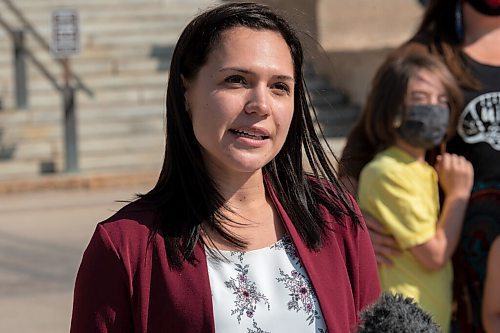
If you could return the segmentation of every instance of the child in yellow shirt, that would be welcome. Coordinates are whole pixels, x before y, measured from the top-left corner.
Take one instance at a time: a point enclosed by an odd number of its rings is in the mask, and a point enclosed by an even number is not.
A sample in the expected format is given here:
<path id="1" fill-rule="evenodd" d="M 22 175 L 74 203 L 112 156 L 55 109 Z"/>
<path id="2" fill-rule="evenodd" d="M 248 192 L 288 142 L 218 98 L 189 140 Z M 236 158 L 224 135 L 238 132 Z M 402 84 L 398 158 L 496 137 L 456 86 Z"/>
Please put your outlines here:
<path id="1" fill-rule="evenodd" d="M 378 267 L 383 290 L 414 298 L 422 308 L 431 314 L 444 332 L 448 332 L 451 315 L 452 291 L 452 270 L 450 259 L 458 242 L 464 215 L 473 181 L 472 165 L 462 157 L 445 153 L 438 156 L 435 169 L 425 161 L 426 151 L 440 145 L 455 127 L 461 96 L 456 83 L 446 67 L 430 55 L 397 54 L 388 58 L 377 73 L 361 120 L 373 145 L 379 147 L 379 153 L 363 169 L 360 176 L 358 197 L 360 208 L 382 223 L 389 234 L 394 237 L 403 251 L 401 255 L 391 257 L 394 266 L 383 265 Z M 446 195 L 441 211 L 439 205 L 438 180 Z"/>

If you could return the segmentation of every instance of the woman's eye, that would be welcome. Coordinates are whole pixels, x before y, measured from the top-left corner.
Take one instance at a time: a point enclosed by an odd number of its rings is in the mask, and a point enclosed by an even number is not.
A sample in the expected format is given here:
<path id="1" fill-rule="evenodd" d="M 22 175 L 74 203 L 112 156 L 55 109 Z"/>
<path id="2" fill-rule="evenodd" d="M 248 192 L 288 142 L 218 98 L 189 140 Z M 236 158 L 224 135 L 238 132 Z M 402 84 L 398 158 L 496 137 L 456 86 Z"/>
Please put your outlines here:
<path id="1" fill-rule="evenodd" d="M 272 88 L 280 93 L 284 93 L 289 94 L 290 92 L 290 88 L 287 84 L 280 82 L 279 83 L 275 83 L 272 87 Z"/>
<path id="2" fill-rule="evenodd" d="M 246 84 L 246 80 L 241 76 L 237 75 L 232 75 L 234 76 L 230 76 L 225 79 L 225 82 L 232 85 L 242 85 Z"/>

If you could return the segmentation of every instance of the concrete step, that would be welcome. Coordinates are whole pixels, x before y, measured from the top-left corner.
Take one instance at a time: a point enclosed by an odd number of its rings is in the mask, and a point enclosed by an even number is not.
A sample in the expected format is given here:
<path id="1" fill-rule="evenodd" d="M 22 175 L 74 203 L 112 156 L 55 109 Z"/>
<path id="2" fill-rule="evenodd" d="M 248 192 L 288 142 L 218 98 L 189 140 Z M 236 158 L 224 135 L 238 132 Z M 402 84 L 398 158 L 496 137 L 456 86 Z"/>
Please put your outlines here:
<path id="1" fill-rule="evenodd" d="M 161 165 L 164 152 L 164 135 L 162 131 L 150 131 L 142 133 L 131 132 L 127 137 L 122 134 L 118 136 L 94 136 L 90 138 L 84 138 L 80 137 L 78 141 L 80 171 L 107 170 L 113 170 L 124 169 L 128 170 L 137 169 L 158 170 Z M 0 156 L 0 179 L 9 179 L 13 176 L 18 177 L 33 175 L 40 173 L 60 172 L 64 171 L 64 142 L 61 137 L 50 140 L 45 136 L 43 142 L 34 140 L 17 143 L 11 156 Z"/>
<path id="2" fill-rule="evenodd" d="M 9 146 L 13 148 L 11 155 L 0 160 L 12 159 L 26 161 L 51 160 L 54 156 L 54 154 L 57 150 L 55 142 L 45 141 L 40 141 L 22 141 L 15 143 Z"/>
<path id="3" fill-rule="evenodd" d="M 163 120 L 165 111 L 163 106 L 155 104 L 147 105 L 101 105 L 94 107 L 81 107 L 77 109 L 78 119 L 80 123 L 92 123 L 92 121 L 110 121 L 124 119 L 132 121 L 140 117 L 152 117 Z M 21 126 L 24 124 L 60 123 L 62 120 L 62 110 L 35 108 L 29 111 L 7 110 L 0 113 L 0 128 L 4 127 Z"/>
<path id="4" fill-rule="evenodd" d="M 130 153 L 141 151 L 152 151 L 162 153 L 164 146 L 164 134 L 158 131 L 154 133 L 152 132 L 144 133 L 141 135 L 128 136 L 112 137 L 106 138 L 104 142 L 101 137 L 94 137 L 86 139 L 81 139 L 79 142 L 79 152 L 90 155 L 93 154 L 94 156 L 99 155 L 99 156 L 106 155 L 111 152 L 116 152 L 120 151 Z"/>
<path id="5" fill-rule="evenodd" d="M 69 8 L 78 10 L 81 22 L 88 20 L 94 22 L 98 22 L 107 18 L 112 17 L 118 20 L 127 18 L 136 19 L 147 17 L 165 17 L 169 18 L 186 17 L 192 17 L 202 9 L 206 8 L 206 5 L 187 5 L 184 3 L 168 2 L 162 3 L 154 3 L 147 1 L 131 4 L 124 5 L 122 1 L 118 0 L 118 4 L 108 0 L 97 3 L 91 3 L 84 0 L 79 3 L 75 3 L 74 1 L 58 0 L 52 5 L 46 1 L 30 2 L 23 1 L 15 2 L 25 18 L 33 24 L 37 25 L 49 24 L 52 11 L 61 8 Z M 18 22 L 16 16 L 10 11 L 6 5 L 2 3 L 0 7 L 3 17 L 10 22 Z"/>
<path id="6" fill-rule="evenodd" d="M 94 12 L 88 13 L 80 11 L 80 29 L 81 36 L 91 36 L 97 34 L 110 36 L 120 34 L 124 32 L 135 33 L 156 33 L 157 31 L 180 30 L 187 24 L 187 18 L 192 16 L 194 12 L 179 13 L 168 11 L 164 9 L 152 8 L 148 11 L 138 11 L 133 10 L 127 13 L 118 13 L 111 9 L 107 11 L 99 9 L 97 17 Z M 36 31 L 46 38 L 50 38 L 52 31 L 52 27 L 49 23 L 51 15 L 51 10 L 44 12 L 36 12 L 37 17 L 30 17 L 30 23 L 36 26 Z M 12 26 L 19 26 L 15 17 L 4 14 L 1 17 L 12 21 Z M 5 30 L 1 30 L 0 37 L 9 36 Z"/>
<path id="7" fill-rule="evenodd" d="M 81 31 L 81 40 L 83 45 L 94 45 L 95 38 L 104 40 L 105 44 L 109 44 L 109 37 L 120 35 L 157 35 L 161 42 L 161 34 L 170 31 L 177 31 L 176 37 L 187 23 L 197 12 L 218 1 L 196 1 L 197 5 L 178 1 L 151 1 L 127 4 L 125 7 L 120 0 L 118 5 L 113 1 L 104 1 L 96 3 L 65 1 L 54 1 L 54 5 L 47 5 L 47 1 L 29 2 L 19 2 L 18 4 L 24 15 L 28 20 L 48 42 L 51 36 L 51 28 L 50 23 L 51 11 L 63 3 L 65 8 L 75 8 L 79 10 Z M 0 11 L 4 19 L 14 28 L 21 28 L 20 23 L 16 17 L 0 2 Z M 8 40 L 7 33 L 1 28 L 0 38 Z M 0 43 L 0 50 L 4 51 L 7 43 Z M 36 46 L 32 45 L 32 50 L 37 51 Z M 30 38 L 28 33 L 27 41 L 30 45 Z"/>
<path id="8" fill-rule="evenodd" d="M 181 33 L 181 29 L 177 29 L 175 30 L 168 30 L 164 31 L 160 30 L 145 34 L 140 31 L 123 35 L 112 35 L 90 34 L 88 35 L 82 34 L 80 41 L 81 41 L 81 53 L 91 52 L 95 48 L 116 47 L 114 46 L 129 47 L 147 47 L 153 45 L 174 45 Z M 41 52 L 46 52 L 42 45 L 28 36 L 25 42 L 26 47 L 34 53 L 35 55 Z M 4 42 L 0 43 L 0 52 L 12 52 L 12 43 L 8 38 L 3 38 Z M 45 40 L 49 41 L 50 36 L 44 36 Z"/>
<path id="9" fill-rule="evenodd" d="M 82 92 L 76 93 L 77 108 L 92 108 L 106 105 L 110 106 L 115 105 L 148 105 L 155 104 L 159 106 L 164 104 L 165 94 L 166 88 L 162 85 L 144 85 L 137 87 L 123 87 L 95 90 L 93 96 L 89 96 Z M 62 98 L 58 91 L 49 87 L 46 91 L 42 91 L 29 94 L 28 99 L 28 105 L 42 109 L 46 109 L 61 110 L 62 106 Z M 6 108 L 15 108 L 15 103 L 14 96 L 7 95 L 3 101 Z"/>
<path id="10" fill-rule="evenodd" d="M 133 133 L 126 135 L 103 137 L 99 135 L 92 136 L 87 138 L 80 136 L 77 144 L 79 153 L 88 156 L 92 156 L 96 157 L 117 154 L 130 154 L 148 152 L 153 151 L 161 155 L 164 148 L 164 134 L 160 131 L 151 132 Z M 26 161 L 41 160 L 51 160 L 55 157 L 63 154 L 64 141 L 62 137 L 41 141 L 31 139 L 12 144 L 2 142 L 0 146 L 0 161 L 11 160 L 13 159 Z"/>
<path id="11" fill-rule="evenodd" d="M 138 128 L 126 129 L 122 126 L 117 129 L 106 131 L 106 135 L 102 134 L 102 128 L 96 129 L 93 125 L 93 130 L 86 130 L 85 125 L 79 125 L 78 138 L 79 147 L 82 152 L 101 152 L 109 150 L 125 150 L 129 151 L 138 150 L 143 150 L 149 147 L 156 147 L 155 149 L 163 147 L 164 138 L 165 134 L 162 128 L 154 125 L 148 125 L 148 131 L 144 131 Z M 58 133 L 50 137 L 41 138 L 34 135 L 22 137 L 24 139 L 16 142 L 14 133 L 9 133 L 0 136 L 0 160 L 10 159 L 13 157 L 24 159 L 29 159 L 43 157 L 49 157 L 54 153 L 58 153 L 62 151 L 62 125 L 58 124 L 56 129 Z M 143 128 L 147 125 L 142 124 Z M 4 133 L 1 129 L 0 133 Z"/>
<path id="12" fill-rule="evenodd" d="M 90 89 L 96 93 L 108 90 L 113 90 L 127 88 L 148 88 L 153 86 L 166 88 L 166 83 L 168 79 L 168 74 L 164 72 L 147 71 L 145 70 L 129 73 L 125 72 L 118 74 L 111 75 L 106 73 L 100 73 L 84 77 L 84 84 Z M 54 90 L 52 85 L 47 80 L 45 77 L 39 77 L 28 82 L 29 94 L 34 96 L 38 94 L 42 95 Z"/>
<path id="13" fill-rule="evenodd" d="M 79 172 L 98 171 L 105 171 L 109 170 L 122 171 L 133 170 L 137 171 L 144 170 L 157 170 L 161 169 L 163 152 L 161 151 L 149 151 L 149 152 L 109 154 L 98 156 L 92 156 L 84 155 L 79 158 Z M 29 177 L 36 177 L 43 173 L 64 172 L 64 167 L 63 156 L 49 161 L 32 160 L 28 161 L 20 160 L 0 160 L 0 181 L 7 180 L 23 179 Z"/>
<path id="14" fill-rule="evenodd" d="M 0 160 L 0 180 L 8 180 L 21 179 L 25 177 L 31 177 L 39 175 L 41 167 L 39 161 L 27 161 L 7 160 L 9 161 Z"/>
<path id="15" fill-rule="evenodd" d="M 131 120 L 124 119 L 115 121 L 111 123 L 100 122 L 93 120 L 89 123 L 83 122 L 78 122 L 77 132 L 80 139 L 93 138 L 100 138 L 104 140 L 109 137 L 118 137 L 116 136 L 130 137 L 137 135 L 156 133 L 163 135 L 164 131 L 164 126 L 162 117 L 159 116 L 155 117 L 142 117 Z M 61 123 L 47 123 L 43 124 L 27 124 L 10 128 L 2 128 L 2 143 L 8 146 L 24 141 L 62 140 L 63 136 L 63 128 Z"/>
<path id="16" fill-rule="evenodd" d="M 76 93 L 76 110 L 103 110 L 104 113 L 106 109 L 115 108 L 119 108 L 131 106 L 136 106 L 137 108 L 153 106 L 160 109 L 164 108 L 166 87 L 163 85 L 146 85 L 139 87 L 120 87 L 116 89 L 103 89 L 94 93 L 92 96 L 88 96 L 84 91 L 78 90 Z M 47 88 L 46 92 L 39 92 L 28 94 L 28 110 L 18 112 L 29 112 L 34 111 L 37 116 L 39 111 L 43 113 L 54 112 L 59 112 L 62 108 L 62 98 L 59 92 L 52 88 Z M 16 110 L 15 96 L 12 94 L 3 95 L 2 102 L 4 110 Z M 7 113 L 4 111 L 0 111 L 0 119 L 2 114 Z"/>
<path id="17" fill-rule="evenodd" d="M 100 4 L 128 6 L 136 4 L 148 4 L 171 5 L 171 6 L 178 5 L 191 6 L 191 7 L 199 5 L 208 5 L 217 1 L 209 0 L 45 0 L 40 4 L 40 0 L 22 0 L 22 3 L 26 5 L 46 5 L 55 6 L 63 4 L 67 6 L 80 5 L 100 5 Z"/>
<path id="18" fill-rule="evenodd" d="M 84 84 L 90 86 L 94 78 L 102 87 L 103 77 L 111 81 L 120 81 L 125 83 L 126 79 L 119 79 L 125 75 L 129 77 L 151 76 L 153 77 L 159 73 L 165 83 L 167 76 L 167 69 L 163 67 L 157 60 L 151 59 L 124 59 L 120 61 L 115 61 L 112 59 L 105 59 L 94 61 L 86 61 L 81 64 L 72 64 L 72 70 L 83 80 Z M 27 70 L 27 75 L 29 88 L 35 90 L 47 85 L 47 77 L 38 69 L 28 63 Z M 3 81 L 4 90 L 12 91 L 15 83 L 13 71 L 11 67 L 0 67 L 0 77 L 6 77 Z M 62 81 L 61 67 L 56 63 L 53 63 L 45 67 L 58 81 Z"/>
<path id="19" fill-rule="evenodd" d="M 112 170 L 128 170 L 132 169 L 137 170 L 160 170 L 163 160 L 163 151 L 154 152 L 134 153 L 135 154 L 125 153 L 113 155 L 109 153 L 101 156 L 91 156 L 85 155 L 80 158 L 80 170 L 83 171 Z"/>
<path id="20" fill-rule="evenodd" d="M 121 84 L 130 85 L 134 82 L 139 81 L 139 84 L 157 82 L 164 85 L 168 77 L 168 69 L 170 62 L 170 58 L 153 58 L 149 57 L 139 58 L 132 57 L 120 59 L 103 58 L 99 60 L 84 59 L 70 63 L 72 70 L 83 82 L 89 89 L 100 89 L 104 87 L 109 83 L 112 86 L 118 86 Z M 52 86 L 42 72 L 29 61 L 27 61 L 27 84 L 29 91 L 34 90 L 52 89 Z M 0 98 L 7 93 L 14 94 L 14 71 L 11 65 L 0 67 Z M 52 61 L 44 64 L 44 68 L 59 82 L 62 82 L 62 69 L 59 63 Z M 125 82 L 133 78 L 129 84 Z"/>
<path id="21" fill-rule="evenodd" d="M 165 56 L 166 53 L 171 54 L 178 36 L 173 39 L 165 40 L 164 36 L 162 35 L 152 43 L 148 44 L 141 44 L 143 48 L 130 48 L 128 43 L 108 45 L 82 44 L 82 49 L 79 55 L 72 57 L 72 59 L 91 59 L 108 57 L 121 59 L 121 58 L 133 56 L 152 57 L 158 57 Z M 0 59 L 3 59 L 2 62 L 6 62 L 12 59 L 13 50 L 13 46 L 10 39 L 0 39 Z M 37 43 L 30 40 L 28 42 L 29 49 L 35 54 L 36 58 L 42 60 L 52 58 L 51 54 Z M 180 34 L 180 31 L 173 32 Z M 137 46 L 137 41 L 133 45 Z"/>
<path id="22" fill-rule="evenodd" d="M 205 8 L 210 5 L 222 1 L 213 1 L 197 0 L 193 1 L 169 0 L 158 1 L 150 0 L 139 0 L 135 1 L 119 0 L 59 0 L 46 0 L 42 1 L 32 0 L 23 0 L 14 3 L 19 8 L 24 11 L 33 10 L 41 11 L 45 9 L 60 8 L 77 8 L 83 12 L 87 11 L 98 16 L 99 14 L 96 10 L 107 10 L 112 11 L 114 8 L 117 13 L 139 11 L 158 10 L 158 8 L 163 8 L 176 13 L 180 12 L 184 13 Z"/>

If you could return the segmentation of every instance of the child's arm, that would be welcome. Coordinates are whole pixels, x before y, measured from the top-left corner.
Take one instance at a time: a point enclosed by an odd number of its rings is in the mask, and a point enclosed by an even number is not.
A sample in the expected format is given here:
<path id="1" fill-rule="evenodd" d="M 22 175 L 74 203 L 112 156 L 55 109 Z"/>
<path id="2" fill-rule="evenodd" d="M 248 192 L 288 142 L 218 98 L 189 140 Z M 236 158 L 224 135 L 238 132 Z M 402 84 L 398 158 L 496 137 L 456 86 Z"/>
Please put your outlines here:
<path id="1" fill-rule="evenodd" d="M 488 258 L 487 273 L 483 295 L 482 315 L 483 325 L 487 333 L 500 332 L 500 253 L 500 236 L 495 240 L 490 249 L 489 257 Z"/>
<path id="2" fill-rule="evenodd" d="M 412 253 L 421 264 L 430 270 L 437 270 L 442 268 L 450 259 L 457 245 L 460 236 L 462 224 L 469 198 L 473 182 L 473 169 L 471 164 L 463 157 L 452 154 L 445 154 L 438 156 L 436 166 L 440 184 L 445 194 L 445 198 L 439 219 L 437 223 L 436 233 L 433 238 L 422 244 L 415 246 L 410 249 Z"/>

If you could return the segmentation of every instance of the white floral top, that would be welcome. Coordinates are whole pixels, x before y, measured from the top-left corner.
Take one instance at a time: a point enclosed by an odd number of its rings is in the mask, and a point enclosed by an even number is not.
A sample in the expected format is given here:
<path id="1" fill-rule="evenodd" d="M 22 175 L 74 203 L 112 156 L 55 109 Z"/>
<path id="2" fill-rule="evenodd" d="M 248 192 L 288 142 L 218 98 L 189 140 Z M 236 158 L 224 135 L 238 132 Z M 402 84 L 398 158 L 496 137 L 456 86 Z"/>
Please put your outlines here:
<path id="1" fill-rule="evenodd" d="M 298 258 L 296 249 L 288 235 L 269 247 L 248 252 L 230 251 L 220 251 L 227 260 L 217 260 L 211 256 L 207 256 L 208 269 L 212 295 L 215 327 L 217 333 L 234 332 L 255 333 L 298 332 L 305 333 L 309 332 L 320 333 L 328 332 L 315 293 L 307 275 Z"/>

